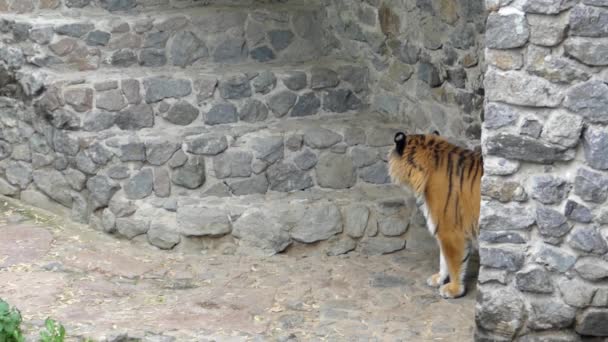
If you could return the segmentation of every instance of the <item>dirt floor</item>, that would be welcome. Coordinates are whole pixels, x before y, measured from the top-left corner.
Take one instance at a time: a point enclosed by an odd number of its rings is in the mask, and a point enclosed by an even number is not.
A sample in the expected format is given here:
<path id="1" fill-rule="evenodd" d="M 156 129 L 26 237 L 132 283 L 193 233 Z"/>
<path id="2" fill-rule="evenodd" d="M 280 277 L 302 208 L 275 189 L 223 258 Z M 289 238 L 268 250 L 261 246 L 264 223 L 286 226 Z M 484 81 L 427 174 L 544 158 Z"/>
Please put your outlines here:
<path id="1" fill-rule="evenodd" d="M 368 257 L 354 253 L 330 258 L 314 248 L 294 248 L 287 254 L 264 258 L 227 255 L 210 252 L 161 251 L 143 242 L 121 240 L 0 198 L 0 297 L 21 310 L 30 339 L 37 337 L 45 318 L 49 316 L 65 325 L 70 340 L 119 341 L 438 341 L 471 341 L 473 332 L 475 291 L 472 278 L 467 296 L 456 300 L 445 300 L 425 284 L 426 278 L 438 269 L 438 252 L 434 242 L 423 229 L 413 233 L 406 250 L 391 255 Z"/>

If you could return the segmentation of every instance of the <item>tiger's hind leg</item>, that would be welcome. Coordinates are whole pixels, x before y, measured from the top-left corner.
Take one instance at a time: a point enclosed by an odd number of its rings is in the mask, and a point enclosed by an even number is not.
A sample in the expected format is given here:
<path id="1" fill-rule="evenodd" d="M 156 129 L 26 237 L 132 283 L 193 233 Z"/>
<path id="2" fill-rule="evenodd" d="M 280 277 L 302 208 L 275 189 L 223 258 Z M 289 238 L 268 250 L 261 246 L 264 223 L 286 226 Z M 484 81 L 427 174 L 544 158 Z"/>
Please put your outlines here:
<path id="1" fill-rule="evenodd" d="M 440 295 L 444 298 L 457 298 L 462 296 L 465 294 L 466 290 L 464 283 L 464 274 L 463 270 L 466 270 L 466 265 L 468 261 L 467 242 L 463 236 L 454 231 L 441 232 L 440 230 L 438 237 L 449 274 L 450 282 L 440 287 L 439 290 Z"/>

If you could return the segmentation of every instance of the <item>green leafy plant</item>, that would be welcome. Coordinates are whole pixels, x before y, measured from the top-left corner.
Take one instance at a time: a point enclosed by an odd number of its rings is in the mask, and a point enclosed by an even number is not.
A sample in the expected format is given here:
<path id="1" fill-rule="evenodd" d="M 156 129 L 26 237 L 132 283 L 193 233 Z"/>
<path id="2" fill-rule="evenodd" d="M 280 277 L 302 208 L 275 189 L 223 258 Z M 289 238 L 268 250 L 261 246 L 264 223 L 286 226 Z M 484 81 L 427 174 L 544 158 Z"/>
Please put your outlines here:
<path id="1" fill-rule="evenodd" d="M 49 318 L 45 319 L 45 326 L 46 330 L 43 330 L 40 334 L 40 342 L 63 342 L 65 337 L 65 329 L 62 325 L 55 321 Z"/>
<path id="2" fill-rule="evenodd" d="M 15 308 L 10 308 L 8 304 L 0 298 L 0 342 L 23 342 L 24 338 L 22 334 L 20 326 L 22 321 L 21 313 Z"/>

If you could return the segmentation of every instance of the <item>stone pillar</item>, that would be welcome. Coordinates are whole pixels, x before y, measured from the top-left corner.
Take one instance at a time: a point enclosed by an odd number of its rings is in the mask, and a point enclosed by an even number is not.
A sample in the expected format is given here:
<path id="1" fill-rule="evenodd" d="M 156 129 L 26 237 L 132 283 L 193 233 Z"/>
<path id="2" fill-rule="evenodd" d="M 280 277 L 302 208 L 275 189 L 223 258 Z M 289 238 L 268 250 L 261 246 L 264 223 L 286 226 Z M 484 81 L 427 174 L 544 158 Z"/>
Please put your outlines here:
<path id="1" fill-rule="evenodd" d="M 485 118 L 482 137 L 485 170 L 482 185 L 479 288 L 476 319 L 477 329 L 476 340 L 576 341 L 589 336 L 608 336 L 608 4 L 606 0 L 552 1 L 511 1 L 486 0 L 489 13 L 486 29 Z"/>

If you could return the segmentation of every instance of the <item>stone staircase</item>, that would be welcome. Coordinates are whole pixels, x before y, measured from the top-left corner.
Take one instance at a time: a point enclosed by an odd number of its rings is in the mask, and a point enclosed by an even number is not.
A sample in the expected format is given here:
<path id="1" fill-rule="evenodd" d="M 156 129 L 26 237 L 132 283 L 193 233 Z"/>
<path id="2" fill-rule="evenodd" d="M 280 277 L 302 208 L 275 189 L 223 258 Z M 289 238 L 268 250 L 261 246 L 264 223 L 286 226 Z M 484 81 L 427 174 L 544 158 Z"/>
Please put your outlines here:
<path id="1" fill-rule="evenodd" d="M 370 80 L 367 68 L 355 60 L 341 59 L 340 48 L 321 4 L 313 1 L 218 1 L 52 0 L 28 1 L 12 0 L 0 16 L 3 46 L 0 55 L 9 76 L 13 72 L 27 106 L 6 100 L 4 111 L 16 117 L 3 116 L 3 138 L 9 143 L 2 148 L 10 151 L 2 162 L 1 193 L 71 216 L 74 220 L 125 238 L 144 238 L 163 250 L 194 243 L 200 248 L 222 240 L 223 252 L 275 254 L 295 243 L 313 244 L 322 241 L 327 254 L 342 254 L 355 249 L 367 254 L 389 253 L 404 248 L 408 226 L 422 224 L 412 195 L 389 184 L 386 161 L 394 133 L 400 127 L 386 116 L 369 111 Z"/>

